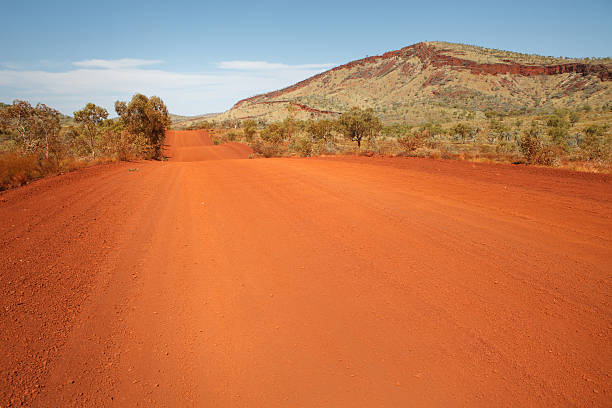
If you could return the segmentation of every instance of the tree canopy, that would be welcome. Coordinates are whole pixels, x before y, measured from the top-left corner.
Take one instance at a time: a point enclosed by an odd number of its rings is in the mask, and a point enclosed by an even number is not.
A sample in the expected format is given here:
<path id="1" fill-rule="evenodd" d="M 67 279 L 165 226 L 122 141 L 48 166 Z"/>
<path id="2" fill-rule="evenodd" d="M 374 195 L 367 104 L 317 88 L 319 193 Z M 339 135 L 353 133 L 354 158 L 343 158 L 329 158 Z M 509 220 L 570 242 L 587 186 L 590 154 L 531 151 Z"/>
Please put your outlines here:
<path id="1" fill-rule="evenodd" d="M 15 134 L 17 144 L 21 150 L 28 154 L 45 152 L 46 158 L 49 158 L 50 151 L 58 137 L 60 129 L 60 118 L 61 114 L 56 110 L 40 103 L 33 107 L 28 102 L 20 100 L 15 100 L 12 105 L 5 106 L 0 112 L 0 123 L 2 127 Z"/>
<path id="2" fill-rule="evenodd" d="M 91 103 L 89 103 L 81 110 L 74 112 L 74 117 L 75 121 L 83 126 L 92 156 L 95 152 L 95 146 L 99 133 L 99 129 L 101 125 L 108 117 L 108 112 L 103 108 Z"/>
<path id="3" fill-rule="evenodd" d="M 357 142 L 359 148 L 363 139 L 368 139 L 376 136 L 382 127 L 382 124 L 378 118 L 374 115 L 374 111 L 370 108 L 362 111 L 360 108 L 355 107 L 347 112 L 342 114 L 338 120 L 338 130 L 345 138 Z"/>
<path id="4" fill-rule="evenodd" d="M 128 131 L 136 135 L 142 135 L 150 146 L 152 150 L 152 158 L 158 159 L 162 159 L 162 149 L 165 138 L 165 131 L 170 125 L 171 121 L 166 107 L 161 98 L 154 96 L 149 98 L 141 94 L 135 94 L 129 103 L 118 101 L 115 104 L 115 110 L 120 117 Z"/>

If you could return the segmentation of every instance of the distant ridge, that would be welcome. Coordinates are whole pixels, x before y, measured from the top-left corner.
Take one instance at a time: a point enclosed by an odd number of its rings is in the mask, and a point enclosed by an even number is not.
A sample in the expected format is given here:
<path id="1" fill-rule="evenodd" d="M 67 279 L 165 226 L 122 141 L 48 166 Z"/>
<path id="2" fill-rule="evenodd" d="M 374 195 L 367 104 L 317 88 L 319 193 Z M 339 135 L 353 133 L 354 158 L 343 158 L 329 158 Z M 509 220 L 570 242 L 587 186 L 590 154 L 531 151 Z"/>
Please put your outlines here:
<path id="1" fill-rule="evenodd" d="M 222 119 L 261 118 L 267 120 L 279 120 L 286 116 L 288 105 L 295 105 L 302 118 L 338 115 L 352 106 L 373 107 L 382 118 L 388 121 L 409 120 L 417 122 L 428 119 L 434 114 L 451 115 L 458 110 L 469 111 L 537 109 L 549 107 L 565 107 L 575 104 L 590 103 L 596 105 L 612 100 L 610 85 L 612 81 L 612 62 L 610 58 L 588 59 L 553 58 L 444 42 L 421 42 L 401 49 L 347 63 L 282 89 L 241 100 L 228 111 L 216 117 Z"/>

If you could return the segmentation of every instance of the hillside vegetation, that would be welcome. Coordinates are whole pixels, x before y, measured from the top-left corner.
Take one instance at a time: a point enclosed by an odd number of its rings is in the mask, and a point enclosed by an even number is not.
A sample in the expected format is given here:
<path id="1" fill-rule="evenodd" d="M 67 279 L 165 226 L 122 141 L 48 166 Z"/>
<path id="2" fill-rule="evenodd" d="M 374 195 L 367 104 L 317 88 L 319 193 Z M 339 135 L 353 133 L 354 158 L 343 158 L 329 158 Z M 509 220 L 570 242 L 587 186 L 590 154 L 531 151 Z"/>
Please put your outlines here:
<path id="1" fill-rule="evenodd" d="M 348 153 L 397 155 L 494 161 L 568 167 L 580 170 L 610 172 L 612 145 L 612 89 L 612 62 L 610 58 L 582 59 L 546 57 L 444 42 L 427 42 L 345 64 L 283 89 L 239 101 L 229 111 L 203 121 L 192 121 L 186 128 L 219 128 L 219 143 L 228 140 L 244 140 L 261 156 L 340 154 Z"/>
<path id="2" fill-rule="evenodd" d="M 608 58 L 596 59 L 577 59 L 546 57 L 444 42 L 423 42 L 378 56 L 365 58 L 342 65 L 286 88 L 240 101 L 230 110 L 216 117 L 217 121 L 254 119 L 268 122 L 282 120 L 287 116 L 287 105 L 297 107 L 299 119 L 335 117 L 353 107 L 373 108 L 376 115 L 386 122 L 404 122 L 419 124 L 429 121 L 452 121 L 470 114 L 482 119 L 486 111 L 537 113 L 558 108 L 575 109 L 584 105 L 601 106 L 611 103 L 612 60 Z"/>

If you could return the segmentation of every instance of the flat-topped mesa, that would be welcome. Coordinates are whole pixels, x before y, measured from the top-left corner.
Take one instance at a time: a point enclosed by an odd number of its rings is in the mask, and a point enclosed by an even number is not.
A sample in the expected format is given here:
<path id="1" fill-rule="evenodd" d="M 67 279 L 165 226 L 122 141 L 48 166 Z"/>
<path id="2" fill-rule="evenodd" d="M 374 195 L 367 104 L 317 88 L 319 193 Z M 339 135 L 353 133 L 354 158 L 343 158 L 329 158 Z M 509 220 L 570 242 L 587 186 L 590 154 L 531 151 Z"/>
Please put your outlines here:
<path id="1" fill-rule="evenodd" d="M 268 93 L 258 95 L 238 101 L 233 108 L 237 108 L 244 103 L 275 99 L 285 94 L 295 91 L 321 79 L 336 71 L 347 70 L 363 66 L 374 65 L 388 59 L 390 61 L 367 76 L 383 75 L 396 68 L 401 68 L 402 75 L 411 75 L 409 59 L 418 58 L 422 65 L 422 69 L 432 66 L 438 68 L 448 67 L 459 70 L 464 70 L 476 75 L 503 75 L 507 74 L 524 76 L 555 75 L 570 73 L 585 75 L 595 75 L 602 81 L 612 81 L 612 72 L 610 66 L 599 63 L 571 62 L 550 64 L 536 63 L 519 63 L 505 58 L 503 62 L 487 63 L 478 62 L 468 58 L 461 58 L 451 54 L 462 54 L 462 50 L 456 51 L 447 47 L 460 46 L 455 44 L 421 42 L 395 51 L 390 51 L 378 56 L 372 56 L 346 63 L 282 89 Z M 491 51 L 479 47 L 463 46 L 483 55 Z M 532 56 L 537 59 L 542 57 Z"/>

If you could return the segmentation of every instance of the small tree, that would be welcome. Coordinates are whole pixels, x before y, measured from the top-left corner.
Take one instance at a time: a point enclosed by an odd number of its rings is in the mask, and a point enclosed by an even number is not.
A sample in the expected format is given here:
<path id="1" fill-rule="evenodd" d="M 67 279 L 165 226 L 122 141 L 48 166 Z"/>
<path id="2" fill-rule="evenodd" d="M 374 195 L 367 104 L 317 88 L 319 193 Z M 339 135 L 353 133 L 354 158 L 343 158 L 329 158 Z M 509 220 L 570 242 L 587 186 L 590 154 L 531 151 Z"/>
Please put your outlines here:
<path id="1" fill-rule="evenodd" d="M 307 157 L 312 155 L 313 151 L 313 145 L 311 139 L 307 137 L 300 137 L 295 143 L 295 150 L 303 157 Z"/>
<path id="2" fill-rule="evenodd" d="M 466 136 L 470 136 L 474 129 L 468 124 L 466 123 L 457 123 L 451 130 L 455 135 L 459 135 L 461 137 L 462 143 L 465 143 Z"/>
<path id="3" fill-rule="evenodd" d="M 262 131 L 260 136 L 262 140 L 266 141 L 271 143 L 278 144 L 282 143 L 284 139 L 284 131 L 283 126 L 277 123 L 273 123 L 269 125 Z"/>
<path id="4" fill-rule="evenodd" d="M 272 157 L 280 155 L 282 151 L 282 144 L 285 138 L 285 128 L 283 124 L 273 123 L 269 125 L 261 132 L 260 137 L 253 145 L 253 150 L 257 153 L 261 154 L 266 157 Z"/>
<path id="5" fill-rule="evenodd" d="M 334 124 L 331 120 L 326 119 L 322 119 L 317 121 L 309 121 L 306 127 L 307 131 L 310 135 L 315 141 L 320 141 L 322 140 L 326 142 L 331 141 L 333 136 Z"/>
<path id="6" fill-rule="evenodd" d="M 38 103 L 35 109 L 33 117 L 35 131 L 38 135 L 39 138 L 45 147 L 45 158 L 49 159 L 50 148 L 55 146 L 59 136 L 61 126 L 60 125 L 60 113 L 56 110 L 47 106 L 47 105 Z"/>
<path id="7" fill-rule="evenodd" d="M 103 108 L 91 103 L 89 103 L 81 110 L 74 112 L 74 120 L 81 125 L 89 145 L 92 156 L 95 155 L 96 142 L 100 133 L 100 126 L 108 117 L 108 112 Z"/>
<path id="8" fill-rule="evenodd" d="M 501 120 L 493 118 L 489 122 L 488 127 L 489 131 L 487 134 L 487 139 L 489 143 L 493 143 L 496 139 L 500 141 L 504 139 L 504 136 L 509 130 L 508 126 Z M 516 127 L 520 128 L 520 124 Z"/>
<path id="9" fill-rule="evenodd" d="M 134 135 L 142 135 L 152 150 L 152 158 L 157 159 L 162 159 L 162 149 L 165 138 L 165 130 L 169 127 L 171 122 L 165 105 L 161 98 L 154 96 L 148 99 L 145 95 L 139 94 L 135 94 L 129 104 L 119 100 L 115 104 L 115 110 L 120 117 L 127 130 Z"/>
<path id="10" fill-rule="evenodd" d="M 338 120 L 338 130 L 346 139 L 357 142 L 359 148 L 363 139 L 369 139 L 375 137 L 382 128 L 382 124 L 379 119 L 375 116 L 372 108 L 361 110 L 360 108 L 354 107 L 349 111 L 342 114 Z"/>
<path id="11" fill-rule="evenodd" d="M 50 151 L 58 139 L 60 127 L 60 114 L 58 111 L 40 103 L 33 107 L 27 101 L 15 100 L 13 104 L 6 107 L 0 111 L 0 119 L 2 126 L 17 135 L 17 142 L 22 151 L 26 153 L 40 153 L 44 150 L 46 158 L 49 158 Z"/>
<path id="12" fill-rule="evenodd" d="M 297 106 L 290 102 L 288 108 L 287 106 L 288 115 L 283 122 L 287 135 L 288 139 L 290 140 L 295 132 L 296 122 L 295 118 L 298 110 Z"/>
<path id="13" fill-rule="evenodd" d="M 419 129 L 422 133 L 426 131 L 425 135 L 429 137 L 434 137 L 443 133 L 443 131 L 442 126 L 438 123 L 427 122 L 419 127 Z"/>
<path id="14" fill-rule="evenodd" d="M 242 123 L 243 130 L 243 133 L 247 142 L 251 143 L 256 133 L 256 129 L 257 125 L 255 121 L 253 120 L 248 120 Z"/>
<path id="15" fill-rule="evenodd" d="M 32 152 L 36 146 L 35 135 L 33 131 L 33 128 L 35 124 L 33 120 L 34 113 L 34 109 L 28 102 L 20 100 L 15 100 L 13 104 L 0 111 L 0 118 L 3 127 L 10 131 L 14 132 L 18 138 L 18 145 L 26 152 Z"/>

